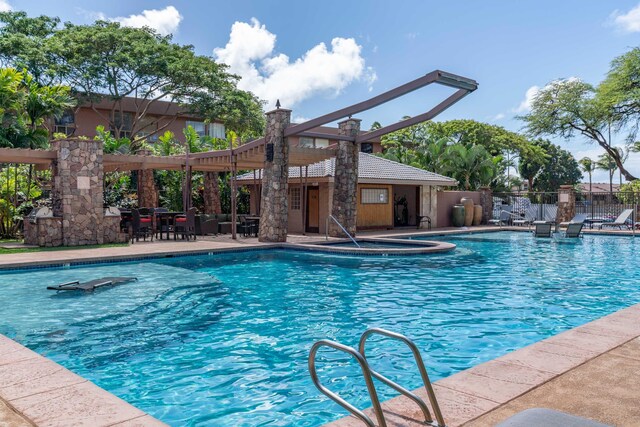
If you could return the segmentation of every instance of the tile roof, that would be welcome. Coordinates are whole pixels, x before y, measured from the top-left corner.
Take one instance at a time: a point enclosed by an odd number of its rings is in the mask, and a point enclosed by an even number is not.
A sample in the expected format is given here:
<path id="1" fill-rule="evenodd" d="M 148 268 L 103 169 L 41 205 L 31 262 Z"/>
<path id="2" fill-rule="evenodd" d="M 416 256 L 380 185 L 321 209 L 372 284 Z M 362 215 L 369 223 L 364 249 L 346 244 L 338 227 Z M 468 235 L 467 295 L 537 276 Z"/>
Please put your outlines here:
<path id="1" fill-rule="evenodd" d="M 453 186 L 457 184 L 456 180 L 445 176 L 369 154 L 360 152 L 359 155 L 358 180 L 364 182 L 369 180 L 384 181 L 396 181 L 421 182 L 433 185 Z M 335 166 L 335 158 L 331 158 L 308 166 L 308 178 L 313 178 L 330 177 L 334 176 Z M 300 178 L 300 167 L 289 167 L 289 179 Z M 238 176 L 237 181 L 246 181 L 253 180 L 253 173 L 251 172 Z"/>

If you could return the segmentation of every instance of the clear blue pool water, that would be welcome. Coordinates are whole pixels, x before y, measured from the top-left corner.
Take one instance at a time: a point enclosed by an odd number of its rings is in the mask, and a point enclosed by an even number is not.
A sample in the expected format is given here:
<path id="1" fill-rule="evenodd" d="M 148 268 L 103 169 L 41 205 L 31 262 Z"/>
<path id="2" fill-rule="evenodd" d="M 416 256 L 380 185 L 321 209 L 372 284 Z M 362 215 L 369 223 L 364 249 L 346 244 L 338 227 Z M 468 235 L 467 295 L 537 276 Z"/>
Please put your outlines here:
<path id="1" fill-rule="evenodd" d="M 61 269 L 35 270 L 0 274 L 0 331 L 85 377 L 171 425 L 252 426 L 317 426 L 346 414 L 340 407 L 320 395 L 311 383 L 307 369 L 307 352 L 314 341 L 327 337 L 355 346 L 360 333 L 368 327 L 378 326 L 401 332 L 414 339 L 421 349 L 432 378 L 441 378 L 640 301 L 640 271 L 637 254 L 640 244 L 628 237 L 588 236 L 571 244 L 533 238 L 530 234 L 501 232 L 449 237 L 458 247 L 454 252 L 413 257 L 360 257 L 278 250 L 177 258 Z M 357 366 L 344 358 L 325 352 L 320 361 L 320 378 L 360 406 L 369 405 Z M 381 343 L 371 354 L 373 366 L 410 387 L 418 387 L 420 381 L 409 353 Z M 140 281 L 89 294 L 58 294 L 45 290 L 45 286 L 72 280 L 124 275 L 136 275 Z M 395 395 L 381 385 L 377 388 L 385 399 Z"/>

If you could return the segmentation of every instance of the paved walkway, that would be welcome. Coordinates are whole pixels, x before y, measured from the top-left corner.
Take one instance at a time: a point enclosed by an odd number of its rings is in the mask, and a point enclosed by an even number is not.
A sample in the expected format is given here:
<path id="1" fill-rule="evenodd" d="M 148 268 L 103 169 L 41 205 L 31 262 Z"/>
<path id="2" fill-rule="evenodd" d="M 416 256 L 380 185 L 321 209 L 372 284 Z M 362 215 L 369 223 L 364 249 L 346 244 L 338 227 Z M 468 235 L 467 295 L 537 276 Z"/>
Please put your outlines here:
<path id="1" fill-rule="evenodd" d="M 629 342 L 561 375 L 556 378 L 465 425 L 467 427 L 493 426 L 516 413 L 531 408 L 541 407 L 553 409 L 580 416 L 614 426 L 640 426 L 640 337 Z"/>

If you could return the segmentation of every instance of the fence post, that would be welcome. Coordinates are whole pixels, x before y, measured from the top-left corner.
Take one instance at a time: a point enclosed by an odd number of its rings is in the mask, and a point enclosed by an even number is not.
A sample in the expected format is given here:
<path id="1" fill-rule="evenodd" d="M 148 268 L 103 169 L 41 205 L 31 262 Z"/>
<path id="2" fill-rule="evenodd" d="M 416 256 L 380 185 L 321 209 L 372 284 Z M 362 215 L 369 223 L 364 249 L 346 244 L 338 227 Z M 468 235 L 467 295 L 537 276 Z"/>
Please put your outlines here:
<path id="1" fill-rule="evenodd" d="M 573 185 L 561 185 L 558 194 L 558 207 L 557 212 L 556 223 L 569 222 L 575 215 L 575 191 Z"/>

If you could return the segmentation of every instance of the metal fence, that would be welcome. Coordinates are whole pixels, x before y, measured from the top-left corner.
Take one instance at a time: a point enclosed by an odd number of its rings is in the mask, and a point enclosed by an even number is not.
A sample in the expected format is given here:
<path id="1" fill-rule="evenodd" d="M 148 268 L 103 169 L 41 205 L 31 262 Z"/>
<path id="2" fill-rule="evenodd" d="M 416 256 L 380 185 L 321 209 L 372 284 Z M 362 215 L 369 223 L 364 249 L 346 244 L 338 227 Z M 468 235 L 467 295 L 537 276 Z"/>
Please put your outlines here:
<path id="1" fill-rule="evenodd" d="M 512 219 L 521 219 L 529 221 L 543 220 L 548 221 L 555 221 L 557 214 L 558 193 L 553 192 L 512 192 L 510 193 L 494 193 L 493 198 L 493 219 L 499 219 L 501 211 L 507 211 L 512 213 Z"/>
<path id="2" fill-rule="evenodd" d="M 616 218 L 626 209 L 634 209 L 634 220 L 635 222 L 636 207 L 640 202 L 640 194 L 631 192 L 594 192 L 590 193 L 578 193 L 576 196 L 576 214 L 587 214 L 589 219 L 609 221 Z"/>
<path id="3" fill-rule="evenodd" d="M 529 221 L 543 220 L 548 221 L 555 221 L 557 216 L 558 192 L 512 192 L 508 193 L 493 193 L 493 219 L 499 219 L 502 211 L 512 212 L 511 220 L 518 219 Z M 575 214 L 586 214 L 588 223 L 599 222 L 607 222 L 615 220 L 625 209 L 633 209 L 633 214 L 629 220 L 633 223 L 637 222 L 638 206 L 640 202 L 640 193 L 628 192 L 589 192 L 587 193 L 576 193 L 576 205 Z"/>

